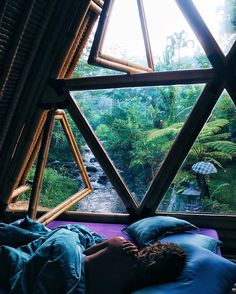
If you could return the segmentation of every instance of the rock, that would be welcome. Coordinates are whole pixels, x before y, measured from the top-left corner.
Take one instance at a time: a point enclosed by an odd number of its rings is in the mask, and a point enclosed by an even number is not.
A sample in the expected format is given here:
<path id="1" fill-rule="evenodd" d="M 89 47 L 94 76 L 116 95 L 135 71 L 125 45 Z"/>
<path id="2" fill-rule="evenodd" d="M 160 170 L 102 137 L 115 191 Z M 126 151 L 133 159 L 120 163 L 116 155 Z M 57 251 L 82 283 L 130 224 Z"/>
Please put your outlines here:
<path id="1" fill-rule="evenodd" d="M 107 177 L 105 175 L 101 175 L 97 181 L 98 183 L 102 185 L 106 185 L 107 181 Z"/>
<path id="2" fill-rule="evenodd" d="M 86 170 L 89 172 L 94 172 L 94 173 L 98 171 L 98 170 L 95 166 L 89 165 L 90 166 L 86 166 Z"/>
<path id="3" fill-rule="evenodd" d="M 92 158 L 90 158 L 89 162 L 90 160 L 90 164 L 91 163 L 97 162 L 96 158 L 94 157 Z"/>

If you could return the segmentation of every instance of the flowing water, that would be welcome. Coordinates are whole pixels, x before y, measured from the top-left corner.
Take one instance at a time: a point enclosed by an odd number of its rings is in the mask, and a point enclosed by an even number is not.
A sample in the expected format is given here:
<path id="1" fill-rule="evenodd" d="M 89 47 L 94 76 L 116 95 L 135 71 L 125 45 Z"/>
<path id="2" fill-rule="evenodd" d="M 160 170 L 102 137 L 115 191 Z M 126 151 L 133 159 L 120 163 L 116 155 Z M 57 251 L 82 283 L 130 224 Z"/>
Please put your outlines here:
<path id="1" fill-rule="evenodd" d="M 92 187 L 93 187 L 94 191 L 83 199 L 78 203 L 78 211 L 87 212 L 94 212 L 103 213 L 107 212 L 116 213 L 127 213 L 124 205 L 122 201 L 113 187 L 109 180 L 104 173 L 101 167 L 95 158 L 93 154 L 89 148 L 87 148 L 82 155 L 85 167 L 86 167 Z"/>

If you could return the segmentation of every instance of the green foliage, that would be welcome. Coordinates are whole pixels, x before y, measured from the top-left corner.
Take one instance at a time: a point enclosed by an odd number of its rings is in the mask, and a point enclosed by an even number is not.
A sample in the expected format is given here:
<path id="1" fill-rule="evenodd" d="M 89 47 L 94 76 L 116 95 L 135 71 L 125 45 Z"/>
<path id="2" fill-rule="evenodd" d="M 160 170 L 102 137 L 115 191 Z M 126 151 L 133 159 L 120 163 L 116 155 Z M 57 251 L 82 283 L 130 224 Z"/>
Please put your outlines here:
<path id="1" fill-rule="evenodd" d="M 147 132 L 146 133 L 148 142 L 149 141 L 157 141 L 173 140 L 173 139 L 178 133 L 183 124 L 184 123 L 180 123 L 178 124 L 174 124 L 170 126 L 163 129 L 152 129 Z"/>
<path id="2" fill-rule="evenodd" d="M 198 161 L 209 161 L 215 164 L 219 167 L 222 167 L 222 164 L 236 157 L 236 144 L 230 141 L 229 120 L 225 119 L 216 119 L 218 120 L 211 121 L 206 124 L 201 132 L 198 137 L 195 144 L 194 144 L 189 153 L 188 162 L 192 164 Z"/>
<path id="3" fill-rule="evenodd" d="M 224 183 L 219 185 L 218 185 L 216 189 L 212 192 L 212 194 L 216 200 L 218 200 L 220 203 L 220 199 L 222 195 L 223 194 L 227 192 L 225 191 L 228 191 L 230 187 L 230 184 L 228 183 Z"/>
<path id="4" fill-rule="evenodd" d="M 230 205 L 228 204 L 224 204 L 220 203 L 216 200 L 212 200 L 204 198 L 201 202 L 202 207 L 201 208 L 201 212 L 215 213 L 224 214 L 230 214 L 234 213 L 234 211 L 230 209 Z"/>
<path id="5" fill-rule="evenodd" d="M 45 207 L 49 208 L 53 208 L 71 196 L 75 193 L 80 190 L 80 188 L 78 184 L 73 180 L 69 178 L 58 173 L 58 172 L 51 168 L 46 168 L 45 170 L 42 188 L 40 194 L 40 201 L 39 205 Z M 30 172 L 28 178 L 30 181 L 34 181 L 33 180 L 35 169 L 33 168 Z"/>

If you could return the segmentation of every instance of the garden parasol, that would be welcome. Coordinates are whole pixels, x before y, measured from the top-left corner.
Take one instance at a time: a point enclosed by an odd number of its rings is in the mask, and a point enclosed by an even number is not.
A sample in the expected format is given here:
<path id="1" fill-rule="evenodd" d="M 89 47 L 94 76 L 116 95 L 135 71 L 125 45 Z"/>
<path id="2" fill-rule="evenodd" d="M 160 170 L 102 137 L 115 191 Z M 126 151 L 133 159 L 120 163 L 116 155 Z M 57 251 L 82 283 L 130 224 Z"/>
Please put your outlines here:
<path id="1" fill-rule="evenodd" d="M 215 168 L 214 164 L 213 164 L 210 162 L 201 161 L 196 163 L 192 166 L 192 170 L 197 173 L 204 175 L 212 174 L 213 173 L 217 173 L 217 169 Z"/>
<path id="2" fill-rule="evenodd" d="M 202 194 L 208 197 L 209 198 L 211 198 L 208 185 L 205 176 L 209 175 L 213 173 L 217 173 L 217 170 L 215 166 L 210 162 L 201 161 L 196 163 L 192 166 L 192 170 L 197 174 L 196 176 L 198 184 L 202 191 Z"/>

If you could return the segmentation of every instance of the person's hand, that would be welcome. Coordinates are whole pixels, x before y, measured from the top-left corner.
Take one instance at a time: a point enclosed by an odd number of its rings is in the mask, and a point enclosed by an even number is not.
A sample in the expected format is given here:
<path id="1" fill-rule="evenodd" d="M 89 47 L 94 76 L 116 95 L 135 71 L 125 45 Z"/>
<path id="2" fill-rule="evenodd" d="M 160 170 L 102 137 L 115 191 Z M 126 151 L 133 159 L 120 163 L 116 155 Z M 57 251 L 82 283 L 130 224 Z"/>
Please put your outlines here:
<path id="1" fill-rule="evenodd" d="M 138 254 L 138 248 L 130 241 L 126 241 L 128 240 L 124 241 L 122 245 L 122 249 L 128 254 L 130 255 L 137 256 Z"/>

